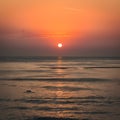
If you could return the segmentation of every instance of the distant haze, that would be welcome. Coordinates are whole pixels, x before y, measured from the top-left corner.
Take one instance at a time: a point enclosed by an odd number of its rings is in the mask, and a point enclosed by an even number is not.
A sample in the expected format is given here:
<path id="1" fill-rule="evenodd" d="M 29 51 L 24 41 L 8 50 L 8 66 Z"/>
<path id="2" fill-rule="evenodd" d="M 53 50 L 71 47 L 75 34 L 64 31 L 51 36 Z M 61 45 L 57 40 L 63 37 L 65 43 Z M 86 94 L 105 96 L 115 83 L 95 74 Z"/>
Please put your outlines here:
<path id="1" fill-rule="evenodd" d="M 30 56 L 30 55 L 37 56 L 57 56 L 55 55 L 64 56 L 119 56 L 120 50 L 120 0 L 0 0 L 0 56 L 7 56 L 7 55 L 11 56 L 15 55 L 16 56 L 23 55 Z M 63 43 L 63 48 L 58 48 L 57 43 Z"/>

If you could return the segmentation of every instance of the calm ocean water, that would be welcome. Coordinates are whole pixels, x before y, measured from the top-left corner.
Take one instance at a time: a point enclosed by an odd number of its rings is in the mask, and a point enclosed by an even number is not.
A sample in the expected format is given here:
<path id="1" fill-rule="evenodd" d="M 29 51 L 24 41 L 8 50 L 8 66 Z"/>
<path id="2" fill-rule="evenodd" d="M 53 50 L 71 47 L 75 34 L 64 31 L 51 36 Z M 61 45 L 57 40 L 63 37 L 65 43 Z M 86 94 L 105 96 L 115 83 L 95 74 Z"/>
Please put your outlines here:
<path id="1" fill-rule="evenodd" d="M 94 58 L 72 57 L 0 57 L 0 120 L 120 120 L 120 96 L 119 92 L 120 88 L 120 58 Z"/>

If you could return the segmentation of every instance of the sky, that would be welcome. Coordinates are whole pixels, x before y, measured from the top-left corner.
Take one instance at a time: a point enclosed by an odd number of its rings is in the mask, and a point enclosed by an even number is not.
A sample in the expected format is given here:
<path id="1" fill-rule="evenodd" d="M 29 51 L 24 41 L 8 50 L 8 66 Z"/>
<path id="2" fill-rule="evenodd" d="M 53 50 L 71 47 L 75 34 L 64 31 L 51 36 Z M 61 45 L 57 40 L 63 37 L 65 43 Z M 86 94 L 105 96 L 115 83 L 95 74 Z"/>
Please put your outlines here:
<path id="1" fill-rule="evenodd" d="M 0 0 L 0 56 L 41 56 L 119 56 L 120 50 L 120 0 Z M 58 43 L 62 43 L 63 47 L 58 49 L 57 45 Z"/>

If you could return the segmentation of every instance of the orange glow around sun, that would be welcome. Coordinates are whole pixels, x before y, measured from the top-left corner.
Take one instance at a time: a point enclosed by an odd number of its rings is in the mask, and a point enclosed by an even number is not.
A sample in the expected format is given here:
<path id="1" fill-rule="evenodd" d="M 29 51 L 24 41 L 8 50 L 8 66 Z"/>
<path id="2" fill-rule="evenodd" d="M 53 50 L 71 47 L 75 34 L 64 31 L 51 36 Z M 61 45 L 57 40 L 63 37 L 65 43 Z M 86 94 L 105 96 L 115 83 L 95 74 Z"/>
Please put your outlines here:
<path id="1" fill-rule="evenodd" d="M 63 46 L 62 43 L 58 43 L 58 47 L 61 48 Z"/>

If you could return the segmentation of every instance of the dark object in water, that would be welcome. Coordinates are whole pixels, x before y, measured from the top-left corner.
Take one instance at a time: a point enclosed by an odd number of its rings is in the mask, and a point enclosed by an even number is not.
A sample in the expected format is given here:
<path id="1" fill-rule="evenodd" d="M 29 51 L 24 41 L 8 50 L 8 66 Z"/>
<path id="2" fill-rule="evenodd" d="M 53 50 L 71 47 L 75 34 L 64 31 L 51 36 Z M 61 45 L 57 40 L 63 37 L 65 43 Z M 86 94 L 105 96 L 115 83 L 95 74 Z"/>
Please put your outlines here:
<path id="1" fill-rule="evenodd" d="M 31 90 L 26 90 L 25 93 L 35 93 Z"/>

